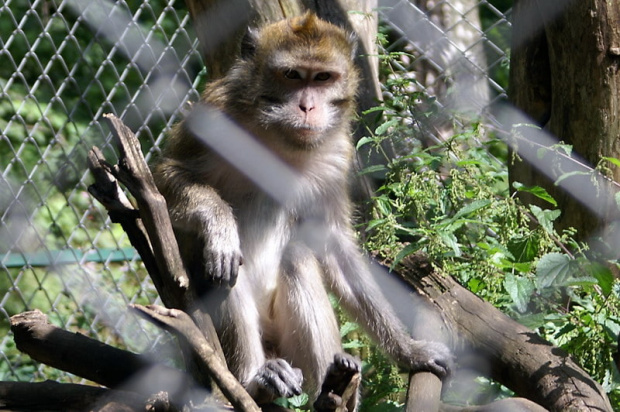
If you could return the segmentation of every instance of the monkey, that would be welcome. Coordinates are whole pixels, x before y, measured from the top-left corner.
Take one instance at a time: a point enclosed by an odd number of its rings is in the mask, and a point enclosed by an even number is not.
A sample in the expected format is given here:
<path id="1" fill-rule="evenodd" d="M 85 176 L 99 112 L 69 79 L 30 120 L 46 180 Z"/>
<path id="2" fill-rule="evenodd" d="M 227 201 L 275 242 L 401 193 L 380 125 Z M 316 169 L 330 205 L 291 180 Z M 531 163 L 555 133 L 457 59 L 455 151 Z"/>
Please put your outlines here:
<path id="1" fill-rule="evenodd" d="M 341 374 L 360 372 L 360 361 L 343 352 L 336 316 L 328 296 L 331 292 L 342 306 L 397 363 L 411 370 L 428 370 L 443 378 L 448 374 L 452 358 L 449 350 L 441 343 L 415 340 L 407 333 L 371 275 L 369 266 L 357 243 L 352 221 L 352 205 L 348 195 L 354 152 L 351 134 L 360 75 L 353 61 L 356 54 L 356 36 L 309 13 L 248 31 L 241 43 L 241 54 L 226 76 L 207 85 L 196 108 L 173 128 L 154 168 L 155 182 L 166 200 L 185 265 L 213 318 L 229 368 L 254 398 L 261 403 L 306 392 L 315 399 L 328 370 L 339 370 Z M 201 140 L 202 128 L 219 127 L 217 122 L 204 126 L 200 119 L 215 111 L 222 121 L 233 122 L 250 135 L 249 141 L 266 149 L 296 177 L 281 189 L 284 198 L 277 199 L 248 174 Z M 210 132 L 225 144 L 231 135 L 225 129 Z"/>

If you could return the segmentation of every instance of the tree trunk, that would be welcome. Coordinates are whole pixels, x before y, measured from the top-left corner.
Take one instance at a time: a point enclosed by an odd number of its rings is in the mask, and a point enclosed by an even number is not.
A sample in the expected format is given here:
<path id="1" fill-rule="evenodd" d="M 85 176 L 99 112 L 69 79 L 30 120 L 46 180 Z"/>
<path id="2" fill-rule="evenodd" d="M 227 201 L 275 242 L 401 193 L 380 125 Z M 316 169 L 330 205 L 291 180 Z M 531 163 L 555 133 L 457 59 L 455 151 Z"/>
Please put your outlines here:
<path id="1" fill-rule="evenodd" d="M 517 107 L 532 117 L 534 122 L 544 127 L 561 141 L 568 144 L 591 165 L 597 165 L 602 157 L 620 157 L 620 73 L 618 69 L 620 62 L 620 5 L 617 1 L 595 0 L 565 0 L 550 2 L 542 0 L 515 0 L 510 82 L 511 99 Z M 617 216 L 617 207 L 611 202 L 607 202 L 604 193 L 578 201 L 561 190 L 530 165 L 517 161 L 510 168 L 511 179 L 529 186 L 542 185 L 559 203 L 562 214 L 557 223 L 559 229 L 575 227 L 583 238 L 594 233 L 598 229 L 607 227 Z M 613 167 L 609 176 L 616 181 L 620 180 L 620 168 Z M 584 179 L 584 184 L 593 184 L 582 176 L 573 176 L 566 179 Z M 572 171 L 561 170 L 552 180 Z"/>

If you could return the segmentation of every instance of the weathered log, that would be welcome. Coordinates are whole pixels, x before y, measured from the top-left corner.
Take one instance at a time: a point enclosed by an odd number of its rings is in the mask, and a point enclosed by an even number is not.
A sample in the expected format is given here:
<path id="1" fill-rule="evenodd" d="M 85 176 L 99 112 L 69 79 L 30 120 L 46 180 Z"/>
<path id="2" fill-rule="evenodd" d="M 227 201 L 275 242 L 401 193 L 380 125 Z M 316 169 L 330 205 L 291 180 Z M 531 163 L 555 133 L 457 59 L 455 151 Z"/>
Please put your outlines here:
<path id="1" fill-rule="evenodd" d="M 146 357 L 113 347 L 78 333 L 72 333 L 59 328 L 49 323 L 47 316 L 38 310 L 11 316 L 11 328 L 17 348 L 37 361 L 53 367 L 76 375 L 110 388 L 130 387 L 132 378 L 141 379 L 140 384 L 131 387 L 146 390 L 142 393 L 147 396 L 160 391 L 171 391 L 174 396 L 177 387 L 184 391 L 192 387 L 191 378 L 179 370 L 162 365 L 155 365 Z"/>
<path id="2" fill-rule="evenodd" d="M 88 190 L 105 201 L 104 206 L 115 206 L 113 213 L 115 217 L 123 216 L 125 223 L 139 253 L 143 252 L 147 267 L 160 296 L 165 305 L 170 308 L 177 308 L 188 312 L 214 348 L 219 358 L 225 363 L 224 356 L 211 317 L 195 304 L 197 294 L 191 289 L 189 279 L 182 262 L 165 200 L 156 187 L 153 177 L 142 153 L 140 143 L 131 130 L 116 116 L 109 114 L 104 116 L 111 130 L 119 151 L 119 163 L 113 166 L 103 160 L 100 151 L 94 148 L 89 155 L 89 165 L 97 181 Z M 119 195 L 121 191 L 114 179 L 125 185 L 136 201 L 140 220 L 133 219 L 126 201 Z M 210 385 L 208 377 L 194 370 L 195 360 L 187 359 L 188 368 L 196 380 L 206 387 Z"/>
<path id="3" fill-rule="evenodd" d="M 540 337 L 533 331 L 520 324 L 458 284 L 455 280 L 436 271 L 426 256 L 422 254 L 415 254 L 404 260 L 396 272 L 416 290 L 426 297 L 433 304 L 457 337 L 487 360 L 491 366 L 490 373 L 491 377 L 512 390 L 519 396 L 527 398 L 551 411 L 613 411 L 603 388 L 596 382 L 566 353 Z"/>
<path id="4" fill-rule="evenodd" d="M 134 393 L 119 391 L 112 391 L 108 389 L 91 386 L 75 384 L 63 384 L 51 381 L 37 383 L 17 382 L 0 382 L 0 399 L 2 403 L 2 411 L 71 411 L 85 411 L 102 412 L 106 411 L 131 412 L 145 411 L 146 399 Z M 165 412 L 161 408 L 156 411 Z"/>
<path id="5" fill-rule="evenodd" d="M 143 317 L 166 330 L 174 334 L 177 338 L 186 342 L 185 346 L 191 349 L 195 359 L 197 359 L 202 372 L 211 376 L 226 397 L 237 410 L 259 412 L 260 409 L 244 388 L 221 361 L 214 349 L 186 312 L 175 309 L 169 309 L 155 305 L 144 306 L 140 305 L 132 305 L 135 310 Z"/>

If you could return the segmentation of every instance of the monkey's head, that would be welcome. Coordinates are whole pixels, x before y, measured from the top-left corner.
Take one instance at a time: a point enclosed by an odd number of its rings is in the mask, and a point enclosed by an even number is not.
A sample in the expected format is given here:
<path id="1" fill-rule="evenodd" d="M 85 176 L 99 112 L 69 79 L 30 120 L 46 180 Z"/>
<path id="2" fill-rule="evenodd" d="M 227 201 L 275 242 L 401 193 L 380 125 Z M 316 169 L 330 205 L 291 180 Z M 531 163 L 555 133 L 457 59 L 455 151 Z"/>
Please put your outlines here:
<path id="1" fill-rule="evenodd" d="M 320 19 L 311 12 L 302 16 L 282 21 L 248 33 L 242 44 L 242 63 L 253 79 L 251 90 L 245 89 L 251 99 L 258 122 L 266 131 L 273 131 L 291 145 L 303 147 L 315 146 L 337 131 L 348 130 L 354 109 L 359 76 L 353 60 L 356 50 L 356 40 L 354 36 L 342 29 Z"/>

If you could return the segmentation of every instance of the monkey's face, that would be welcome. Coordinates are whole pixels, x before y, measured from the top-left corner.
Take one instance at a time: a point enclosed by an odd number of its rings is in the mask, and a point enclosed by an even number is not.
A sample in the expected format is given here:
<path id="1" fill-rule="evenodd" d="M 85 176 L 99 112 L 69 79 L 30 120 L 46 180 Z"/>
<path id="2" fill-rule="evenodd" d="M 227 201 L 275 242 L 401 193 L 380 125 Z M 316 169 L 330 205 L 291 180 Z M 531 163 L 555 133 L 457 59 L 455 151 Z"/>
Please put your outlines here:
<path id="1" fill-rule="evenodd" d="M 256 81 L 258 92 L 255 100 L 259 123 L 267 130 L 275 131 L 289 144 L 305 147 L 318 145 L 335 131 L 348 130 L 353 110 L 358 81 L 357 71 L 353 63 L 354 41 L 344 30 L 323 21 L 310 13 L 298 18 L 268 26 L 255 35 L 253 55 Z"/>
<path id="2" fill-rule="evenodd" d="M 259 112 L 260 120 L 267 128 L 274 127 L 278 128 L 295 143 L 306 145 L 316 144 L 324 136 L 335 128 L 344 126 L 338 121 L 345 118 L 353 103 L 353 97 L 346 94 L 346 75 L 340 67 L 323 65 L 312 65 L 313 61 L 306 64 L 294 64 L 277 66 L 269 69 L 272 83 L 270 92 L 261 94 L 259 98 Z"/>

